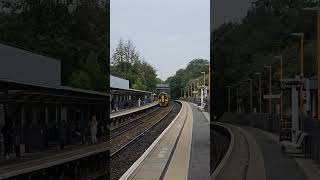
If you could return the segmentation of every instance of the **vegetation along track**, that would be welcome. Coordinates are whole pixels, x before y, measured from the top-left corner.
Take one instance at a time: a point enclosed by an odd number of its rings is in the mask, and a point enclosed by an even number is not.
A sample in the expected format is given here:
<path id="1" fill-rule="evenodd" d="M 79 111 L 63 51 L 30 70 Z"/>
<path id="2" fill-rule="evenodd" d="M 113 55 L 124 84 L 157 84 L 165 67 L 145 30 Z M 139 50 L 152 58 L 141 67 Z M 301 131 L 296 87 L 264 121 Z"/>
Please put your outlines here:
<path id="1" fill-rule="evenodd" d="M 164 108 L 162 112 L 157 114 L 156 116 L 152 116 L 149 120 L 128 131 L 131 133 L 126 133 L 111 140 L 111 149 L 112 151 L 110 161 L 110 176 L 112 180 L 119 179 L 130 167 L 145 151 L 172 121 L 176 116 L 181 109 L 181 105 L 175 102 L 171 102 L 169 106 Z M 121 140 L 119 137 L 126 139 L 132 139 L 129 141 L 125 141 L 128 143 L 119 142 L 116 140 Z M 123 146 L 114 145 L 119 143 Z"/>

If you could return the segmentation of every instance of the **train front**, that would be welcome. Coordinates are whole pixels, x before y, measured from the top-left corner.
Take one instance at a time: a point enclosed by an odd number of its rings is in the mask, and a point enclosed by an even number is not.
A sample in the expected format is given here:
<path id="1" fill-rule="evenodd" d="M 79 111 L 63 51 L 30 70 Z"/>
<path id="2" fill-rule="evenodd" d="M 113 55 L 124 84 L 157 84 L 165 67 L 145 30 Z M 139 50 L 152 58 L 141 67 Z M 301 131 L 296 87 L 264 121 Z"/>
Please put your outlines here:
<path id="1" fill-rule="evenodd" d="M 164 107 L 164 106 L 168 106 L 169 98 L 168 99 L 168 94 L 167 94 L 163 92 L 158 95 L 158 100 L 159 106 Z"/>

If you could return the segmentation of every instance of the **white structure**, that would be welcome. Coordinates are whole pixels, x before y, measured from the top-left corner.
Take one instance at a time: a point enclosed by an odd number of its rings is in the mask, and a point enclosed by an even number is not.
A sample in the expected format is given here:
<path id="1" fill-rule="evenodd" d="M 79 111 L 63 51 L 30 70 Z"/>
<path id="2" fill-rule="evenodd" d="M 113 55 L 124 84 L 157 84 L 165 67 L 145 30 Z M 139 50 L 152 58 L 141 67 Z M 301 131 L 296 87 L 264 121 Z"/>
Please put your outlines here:
<path id="1" fill-rule="evenodd" d="M 124 79 L 120 78 L 110 75 L 110 87 L 113 88 L 124 89 L 129 90 L 129 80 Z"/>
<path id="2" fill-rule="evenodd" d="M 30 51 L 4 44 L 0 44 L 0 52 L 1 56 L 0 65 L 0 80 L 11 81 L 11 82 L 22 83 L 31 85 L 42 86 L 53 88 L 59 88 L 61 85 L 61 65 L 60 61 L 55 59 L 34 53 Z"/>
<path id="3" fill-rule="evenodd" d="M 201 106 L 199 107 L 204 108 L 206 104 L 205 105 L 204 99 L 207 99 L 208 97 L 208 92 L 207 94 L 208 87 L 206 86 L 198 86 L 198 89 L 200 89 L 200 94 L 201 94 L 200 98 L 201 102 Z"/>

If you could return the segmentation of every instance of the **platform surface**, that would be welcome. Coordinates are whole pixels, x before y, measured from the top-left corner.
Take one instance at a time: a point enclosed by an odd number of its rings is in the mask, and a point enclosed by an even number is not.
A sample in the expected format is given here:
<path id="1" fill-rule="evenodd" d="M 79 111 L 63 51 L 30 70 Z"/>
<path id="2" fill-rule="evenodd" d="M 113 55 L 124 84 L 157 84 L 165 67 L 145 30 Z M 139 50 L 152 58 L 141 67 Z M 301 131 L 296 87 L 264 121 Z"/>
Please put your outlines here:
<path id="1" fill-rule="evenodd" d="M 139 111 L 152 107 L 158 105 L 158 102 L 151 102 L 153 103 L 149 103 L 142 106 L 129 109 L 119 111 L 111 113 L 110 116 L 110 118 L 114 118 L 125 115 Z"/>
<path id="2" fill-rule="evenodd" d="M 210 116 L 208 112 L 205 112 L 201 110 L 196 106 L 193 104 L 190 106 L 192 107 L 193 115 L 193 124 L 192 143 L 191 156 L 189 166 L 189 170 L 188 179 L 195 180 L 206 180 L 210 179 L 210 123 Z"/>
<path id="3" fill-rule="evenodd" d="M 66 147 L 65 150 L 53 150 L 35 153 L 33 156 L 29 156 L 28 159 L 21 160 L 17 159 L 14 163 L 10 163 L 7 165 L 0 166 L 0 179 L 2 179 L 22 174 L 27 173 L 41 169 L 47 168 L 52 166 L 64 163 L 75 160 L 95 154 L 109 151 L 109 142 L 103 142 L 93 145 L 75 145 L 72 147 Z M 11 161 L 10 159 L 6 161 Z"/>
<path id="4" fill-rule="evenodd" d="M 176 118 L 149 148 L 123 176 L 121 179 L 140 180 L 156 180 L 160 179 L 171 180 L 185 180 L 189 179 L 202 180 L 206 180 L 210 178 L 210 159 L 207 157 L 210 157 L 210 125 L 209 121 L 206 117 L 194 104 L 181 101 L 183 105 L 181 111 Z"/>
<path id="5" fill-rule="evenodd" d="M 170 161 L 174 156 L 174 150 L 176 149 L 179 142 L 179 136 L 181 136 L 183 128 L 186 125 L 185 122 L 192 121 L 191 117 L 187 115 L 191 109 L 187 103 L 182 102 L 182 108 L 178 115 L 162 134 L 158 138 L 149 148 L 146 152 L 149 150 L 151 151 L 142 155 L 142 158 L 145 154 L 145 157 L 141 163 L 131 166 L 134 168 L 133 172 L 129 173 L 129 177 L 124 179 L 136 179 L 157 180 L 162 178 L 166 175 L 166 171 L 170 165 Z"/>
<path id="6" fill-rule="evenodd" d="M 263 154 L 266 174 L 266 179 L 269 180 L 280 180 L 284 179 L 297 180 L 306 180 L 308 179 L 305 174 L 304 172 L 295 161 L 294 159 L 287 156 L 281 153 L 280 148 L 281 150 L 280 145 L 277 140 L 274 139 L 269 136 L 268 136 L 261 130 L 256 128 L 248 127 L 243 127 L 244 131 L 245 130 L 253 136 L 257 142 L 261 149 Z"/>
<path id="7" fill-rule="evenodd" d="M 306 176 L 303 170 L 294 159 L 286 154 L 282 154 L 280 145 L 276 136 L 272 137 L 271 133 L 255 128 L 251 127 L 234 125 L 226 123 L 223 123 L 231 129 L 235 137 L 235 143 L 228 161 L 224 166 L 220 174 L 216 179 L 219 180 L 252 180 L 256 179 L 275 180 L 289 179 L 292 180 L 306 180 L 311 179 Z"/>

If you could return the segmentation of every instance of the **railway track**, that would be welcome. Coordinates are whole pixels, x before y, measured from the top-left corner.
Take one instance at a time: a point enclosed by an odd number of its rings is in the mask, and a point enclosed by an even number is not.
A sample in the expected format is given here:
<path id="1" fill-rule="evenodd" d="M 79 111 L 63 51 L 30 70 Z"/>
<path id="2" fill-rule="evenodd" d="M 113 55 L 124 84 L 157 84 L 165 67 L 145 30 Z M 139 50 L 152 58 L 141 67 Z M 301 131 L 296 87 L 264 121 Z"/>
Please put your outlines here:
<path id="1" fill-rule="evenodd" d="M 228 135 L 222 130 L 220 132 L 216 126 L 211 134 L 215 140 L 216 143 L 215 146 L 211 145 L 211 150 L 215 150 L 216 156 L 213 155 L 214 151 L 211 151 L 211 162 L 214 158 L 216 161 L 211 163 L 211 177 L 218 180 L 223 179 L 227 179 L 231 178 L 237 180 L 245 180 L 249 177 L 252 179 L 263 179 L 263 174 L 253 172 L 264 166 L 258 163 L 262 163 L 261 162 L 258 157 L 253 157 L 255 153 L 251 154 L 250 149 L 253 148 L 249 141 L 251 142 L 250 137 L 242 128 L 229 124 L 224 124 L 225 127 L 229 129 L 231 136 L 229 143 L 224 143 L 225 141 L 223 137 Z M 217 149 L 223 149 L 224 144 L 232 147 L 226 147 L 227 151 L 226 153 L 221 153 L 221 151 L 219 156 Z M 250 164 L 253 158 L 256 164 Z M 222 160 L 219 158 L 222 154 Z M 249 166 L 251 167 L 251 171 L 249 170 Z M 211 141 L 211 143 L 213 142 L 213 138 Z M 218 147 L 214 149 L 213 147 Z M 255 168 L 252 167 L 255 166 Z"/>
<path id="2" fill-rule="evenodd" d="M 144 152 L 161 133 L 171 122 L 178 113 L 180 111 L 181 105 L 173 101 L 168 107 L 163 108 L 161 112 L 155 115 L 149 116 L 148 115 L 149 119 L 129 130 L 117 136 L 111 140 L 110 170 L 111 179 L 119 179 L 130 167 Z"/>
<path id="3" fill-rule="evenodd" d="M 140 135 L 144 133 L 148 128 L 152 126 L 167 115 L 172 109 L 171 105 L 164 108 L 160 108 L 159 111 L 157 111 L 141 118 L 138 123 L 131 128 L 129 127 L 131 126 L 125 127 L 119 132 L 113 135 L 110 136 L 114 138 L 110 138 L 111 150 L 111 155 L 115 154 L 116 153 L 128 144 Z"/>
<path id="4" fill-rule="evenodd" d="M 133 119 L 129 121 L 129 122 L 117 127 L 113 129 L 111 129 L 110 139 L 113 139 L 129 130 L 130 129 L 134 128 L 140 124 L 144 122 L 144 121 L 149 119 L 149 116 L 151 116 L 159 113 L 162 109 L 158 107 L 157 107 L 143 115 Z"/>
<path id="5" fill-rule="evenodd" d="M 211 170 L 210 174 L 214 173 L 213 172 L 217 167 L 223 158 L 228 149 L 230 141 L 230 137 L 224 133 L 227 133 L 225 132 L 219 132 L 217 129 L 213 128 L 213 125 L 211 125 L 210 135 L 211 141 L 211 148 L 212 148 L 210 152 L 211 153 L 210 158 L 210 166 Z"/>

